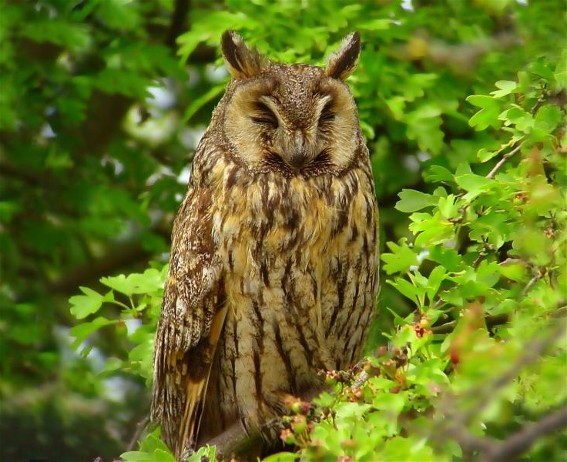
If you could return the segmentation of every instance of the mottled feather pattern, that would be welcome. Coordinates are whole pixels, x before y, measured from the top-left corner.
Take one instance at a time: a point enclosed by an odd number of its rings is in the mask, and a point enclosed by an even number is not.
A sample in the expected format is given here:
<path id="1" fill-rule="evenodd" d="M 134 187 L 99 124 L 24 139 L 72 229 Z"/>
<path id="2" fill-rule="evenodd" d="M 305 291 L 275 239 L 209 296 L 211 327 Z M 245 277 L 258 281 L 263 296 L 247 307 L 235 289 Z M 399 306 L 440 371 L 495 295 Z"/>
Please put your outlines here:
<path id="1" fill-rule="evenodd" d="M 269 443 L 277 440 L 278 428 L 272 424 L 285 408 L 285 398 L 322 386 L 318 370 L 343 369 L 359 360 L 374 313 L 378 282 L 378 212 L 368 151 L 359 129 L 355 103 L 343 81 L 354 68 L 360 47 L 358 36 L 351 34 L 330 59 L 327 70 L 312 66 L 275 64 L 248 48 L 239 36 L 230 32 L 223 36 L 223 53 L 234 78 L 213 115 L 212 121 L 195 154 L 188 192 L 174 223 L 170 268 L 156 340 L 152 419 L 162 424 L 163 438 L 181 461 L 189 451 L 239 421 L 248 432 L 260 431 Z"/>

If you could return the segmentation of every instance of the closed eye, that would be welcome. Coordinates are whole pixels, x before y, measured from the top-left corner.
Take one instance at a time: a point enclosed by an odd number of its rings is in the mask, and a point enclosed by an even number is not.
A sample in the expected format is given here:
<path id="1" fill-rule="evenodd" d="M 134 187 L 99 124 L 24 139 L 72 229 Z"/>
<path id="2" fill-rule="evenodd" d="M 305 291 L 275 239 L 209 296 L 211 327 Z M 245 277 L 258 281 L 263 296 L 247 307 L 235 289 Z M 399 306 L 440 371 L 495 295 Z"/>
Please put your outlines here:
<path id="1" fill-rule="evenodd" d="M 321 112 L 319 120 L 319 124 L 325 124 L 331 122 L 335 120 L 335 114 L 332 110 L 332 104 L 331 102 L 327 102 L 323 108 Z"/>
<path id="2" fill-rule="evenodd" d="M 256 102 L 254 106 L 254 114 L 251 116 L 251 120 L 255 123 L 268 126 L 273 129 L 277 128 L 279 124 L 276 115 L 272 111 L 265 103 L 261 102 Z"/>
<path id="3" fill-rule="evenodd" d="M 326 165 L 330 165 L 331 163 L 330 152 L 328 148 L 325 148 L 319 153 L 315 159 L 314 158 L 313 164 L 319 166 Z"/>

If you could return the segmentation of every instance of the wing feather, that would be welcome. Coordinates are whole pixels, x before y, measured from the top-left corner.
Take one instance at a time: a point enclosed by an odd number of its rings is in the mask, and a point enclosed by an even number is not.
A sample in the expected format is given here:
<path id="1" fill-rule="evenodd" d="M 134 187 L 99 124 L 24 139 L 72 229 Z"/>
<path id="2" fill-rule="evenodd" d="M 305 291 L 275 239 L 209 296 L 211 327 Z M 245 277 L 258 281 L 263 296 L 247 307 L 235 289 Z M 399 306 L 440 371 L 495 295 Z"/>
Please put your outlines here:
<path id="1" fill-rule="evenodd" d="M 226 314 L 222 268 L 212 236 L 211 191 L 207 188 L 190 188 L 175 220 L 169 271 L 156 338 L 154 358 L 154 385 L 152 403 L 152 420 L 161 423 L 163 438 L 179 460 L 182 454 L 194 447 L 197 440 L 211 366 Z"/>

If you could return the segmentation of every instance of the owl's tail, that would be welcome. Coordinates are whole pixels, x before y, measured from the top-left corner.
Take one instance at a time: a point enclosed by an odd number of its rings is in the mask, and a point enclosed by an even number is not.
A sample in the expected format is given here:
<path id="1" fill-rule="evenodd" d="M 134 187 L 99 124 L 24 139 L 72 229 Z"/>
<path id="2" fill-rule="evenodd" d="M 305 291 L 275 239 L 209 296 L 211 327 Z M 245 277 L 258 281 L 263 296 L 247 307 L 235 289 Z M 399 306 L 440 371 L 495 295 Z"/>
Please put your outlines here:
<path id="1" fill-rule="evenodd" d="M 226 305 L 215 313 L 208 336 L 201 345 L 188 353 L 188 370 L 188 374 L 183 376 L 184 382 L 181 392 L 185 399 L 183 415 L 175 419 L 177 433 L 174 443 L 169 445 L 173 450 L 177 461 L 181 461 L 196 448 L 204 408 L 211 368 L 219 338 L 221 334 L 227 310 Z M 193 364 L 200 364 L 196 371 L 190 369 Z"/>

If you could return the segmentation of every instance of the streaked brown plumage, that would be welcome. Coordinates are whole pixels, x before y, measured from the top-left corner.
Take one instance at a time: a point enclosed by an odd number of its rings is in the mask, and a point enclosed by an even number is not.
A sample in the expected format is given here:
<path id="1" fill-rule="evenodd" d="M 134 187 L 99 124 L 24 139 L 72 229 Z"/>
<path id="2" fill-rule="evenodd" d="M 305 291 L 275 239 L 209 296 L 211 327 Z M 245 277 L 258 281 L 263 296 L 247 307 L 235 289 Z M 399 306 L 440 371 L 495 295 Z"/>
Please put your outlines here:
<path id="1" fill-rule="evenodd" d="M 238 421 L 249 431 L 254 431 L 281 412 L 282 396 L 298 394 L 319 384 L 318 369 L 344 369 L 359 359 L 373 314 L 378 285 L 377 222 L 378 213 L 368 152 L 360 131 L 356 106 L 344 81 L 354 69 L 361 48 L 358 34 L 347 35 L 338 51 L 329 58 L 326 67 L 276 64 L 246 46 L 238 35 L 229 31 L 223 35 L 222 48 L 232 79 L 195 154 L 188 192 L 175 220 L 169 273 L 155 345 L 155 366 L 152 419 L 161 423 L 164 439 L 180 461 L 188 451 Z"/>

